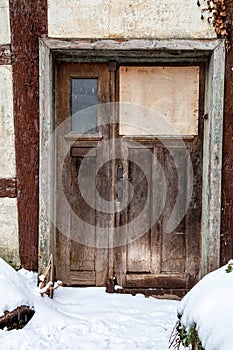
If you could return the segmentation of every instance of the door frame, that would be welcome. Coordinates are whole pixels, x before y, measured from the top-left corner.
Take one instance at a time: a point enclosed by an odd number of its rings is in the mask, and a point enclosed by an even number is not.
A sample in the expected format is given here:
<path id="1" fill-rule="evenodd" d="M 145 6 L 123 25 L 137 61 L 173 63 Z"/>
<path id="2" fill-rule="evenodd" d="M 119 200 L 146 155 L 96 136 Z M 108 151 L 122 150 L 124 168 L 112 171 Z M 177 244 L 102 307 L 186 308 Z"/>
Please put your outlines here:
<path id="1" fill-rule="evenodd" d="M 68 60 L 76 62 L 94 62 L 113 61 L 117 60 L 122 63 L 140 62 L 145 63 L 177 63 L 206 62 L 205 104 L 204 123 L 203 158 L 202 212 L 202 225 L 201 236 L 202 243 L 200 277 L 219 267 L 220 261 L 220 240 L 221 206 L 222 152 L 222 146 L 224 99 L 225 47 L 224 39 L 204 40 L 130 40 L 123 41 L 107 40 L 90 41 L 78 40 L 74 41 L 43 38 L 40 41 L 40 162 L 39 181 L 40 185 L 39 198 L 39 270 L 43 271 L 49 259 L 51 252 L 55 257 L 56 247 L 56 242 L 53 225 L 50 219 L 54 217 L 55 193 L 54 195 L 55 167 L 54 160 L 56 156 L 54 148 L 49 141 L 54 128 L 54 103 L 55 68 L 57 60 Z"/>

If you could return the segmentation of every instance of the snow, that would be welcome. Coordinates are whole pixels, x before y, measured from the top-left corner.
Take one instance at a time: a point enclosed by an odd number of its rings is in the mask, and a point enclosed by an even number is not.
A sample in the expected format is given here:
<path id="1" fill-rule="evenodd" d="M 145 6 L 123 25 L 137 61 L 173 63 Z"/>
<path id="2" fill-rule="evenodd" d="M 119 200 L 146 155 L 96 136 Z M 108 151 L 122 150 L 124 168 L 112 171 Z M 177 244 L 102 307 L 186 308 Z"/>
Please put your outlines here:
<path id="1" fill-rule="evenodd" d="M 0 349 L 7 350 L 42 350 L 61 350 L 65 349 L 76 350 L 124 350 L 133 349 L 144 350 L 167 350 L 170 335 L 176 320 L 178 302 L 173 300 L 164 300 L 152 298 L 146 298 L 140 294 L 136 296 L 115 294 L 107 294 L 103 287 L 77 288 L 69 288 L 61 287 L 54 291 L 54 299 L 50 300 L 47 296 L 41 297 L 36 283 L 36 275 L 25 270 L 15 271 L 0 259 L 0 289 L 1 311 L 12 310 L 21 304 L 34 306 L 35 313 L 32 319 L 23 329 L 10 331 L 0 330 Z"/>
<path id="2" fill-rule="evenodd" d="M 21 305 L 33 306 L 33 301 L 30 294 L 31 294 L 30 289 L 27 284 L 23 283 L 21 276 L 10 266 L 2 259 L 0 259 L 0 315 L 4 315 L 3 314 L 5 310 L 11 311 Z M 22 271 L 22 275 L 25 273 Z"/>
<path id="3" fill-rule="evenodd" d="M 200 339 L 205 350 L 232 350 L 233 345 L 233 272 L 227 273 L 226 271 L 227 265 L 226 265 L 204 277 L 182 300 L 178 308 L 178 312 L 181 316 L 181 323 L 187 329 L 196 323 L 196 328 Z"/>

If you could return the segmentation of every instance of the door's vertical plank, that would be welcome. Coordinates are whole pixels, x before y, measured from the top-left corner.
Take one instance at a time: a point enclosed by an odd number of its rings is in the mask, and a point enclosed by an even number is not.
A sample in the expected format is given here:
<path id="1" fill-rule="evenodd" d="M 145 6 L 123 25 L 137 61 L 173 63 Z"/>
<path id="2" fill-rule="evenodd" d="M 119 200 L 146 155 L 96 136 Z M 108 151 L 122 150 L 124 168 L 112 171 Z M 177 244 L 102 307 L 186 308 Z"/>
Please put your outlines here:
<path id="1" fill-rule="evenodd" d="M 70 198 L 69 200 L 71 208 L 71 225 L 70 229 L 69 266 L 70 271 L 80 271 L 79 276 L 80 276 L 87 271 L 92 271 L 95 276 L 95 248 L 92 243 L 95 242 L 95 208 L 90 208 L 90 206 L 87 202 L 87 199 L 91 199 L 91 202 L 95 203 L 95 185 L 93 182 L 93 174 L 95 174 L 95 157 L 77 157 L 77 159 L 73 159 L 72 162 L 70 171 L 71 175 L 71 181 L 72 181 L 69 194 Z M 81 189 L 78 179 L 80 166 L 82 166 L 82 162 L 85 162 L 85 180 L 84 185 Z M 86 281 L 86 285 L 95 285 L 95 279 L 90 281 Z M 76 283 L 78 286 L 79 282 L 77 279 Z"/>
<path id="2" fill-rule="evenodd" d="M 161 253 L 162 246 L 161 219 L 165 200 L 164 196 L 166 193 L 166 181 L 164 173 L 164 165 L 163 152 L 161 147 L 154 147 L 153 152 L 152 175 L 152 179 L 151 194 L 152 198 L 151 209 L 152 222 L 151 235 L 151 273 L 159 274 L 161 271 L 161 265 L 162 251 Z"/>
<path id="3" fill-rule="evenodd" d="M 186 166 L 187 165 L 186 158 L 186 153 L 181 149 L 164 149 L 165 158 L 165 167 L 164 167 L 167 183 L 166 202 L 163 214 L 163 223 L 162 228 L 163 232 L 162 237 L 163 237 L 162 248 L 162 271 L 168 273 L 183 273 L 185 270 L 185 219 L 183 215 L 184 208 L 186 204 L 186 193 L 187 189 Z M 177 222 L 178 217 L 179 221 Z"/>
<path id="4" fill-rule="evenodd" d="M 192 197 L 186 215 L 186 265 L 187 283 L 187 287 L 190 288 L 197 282 L 200 277 L 199 275 L 200 269 L 200 251 L 201 229 L 201 219 L 202 207 L 200 198 L 202 193 L 202 158 L 200 150 L 202 147 L 202 143 L 200 138 L 196 145 L 190 146 L 190 154 L 192 162 L 193 172 L 193 178 L 188 177 L 188 181 L 187 181 L 189 188 L 192 188 Z"/>
<path id="5" fill-rule="evenodd" d="M 192 196 L 187 214 L 186 224 L 187 224 L 186 256 L 186 272 L 188 276 L 187 283 L 188 283 L 187 287 L 190 288 L 197 282 L 200 277 L 201 243 L 201 232 L 202 200 L 201 202 L 202 194 L 202 185 L 203 163 L 203 140 L 204 118 L 199 117 L 198 135 L 191 144 L 187 145 L 191 159 L 193 171 L 193 176 L 192 183 L 188 178 L 188 186 L 192 188 Z M 205 79 L 205 65 L 200 65 L 199 92 L 199 116 L 203 116 L 204 114 Z"/>
<path id="6" fill-rule="evenodd" d="M 56 226 L 56 255 L 55 259 L 56 271 L 56 278 L 62 280 L 65 285 L 68 285 L 69 272 L 69 251 L 70 239 L 69 241 L 70 229 L 71 211 L 65 204 L 63 199 L 65 191 L 69 191 L 69 187 L 71 183 L 71 175 L 70 171 L 71 165 L 71 161 L 68 156 L 64 158 L 65 147 L 63 134 L 62 136 L 58 131 L 55 140 L 56 169 L 55 180 L 55 208 L 54 219 Z M 56 116 L 54 128 L 58 127 L 63 122 L 64 122 L 69 115 L 69 91 L 70 93 L 69 79 L 67 79 L 67 75 L 69 72 L 70 64 L 65 65 L 57 67 L 57 103 L 56 105 L 57 109 L 55 114 Z M 63 188 L 63 178 L 65 178 L 65 188 Z"/>
<path id="7" fill-rule="evenodd" d="M 114 242 L 115 220 L 115 215 L 116 195 L 115 191 L 116 181 L 116 146 L 118 134 L 118 129 L 119 129 L 117 112 L 118 110 L 116 102 L 117 98 L 117 62 L 109 62 L 108 66 L 109 70 L 109 124 L 109 159 L 111 160 L 109 164 L 110 197 L 109 199 L 114 207 L 112 213 L 109 213 L 109 233 L 108 256 L 108 277 L 114 277 Z"/>
<path id="8" fill-rule="evenodd" d="M 104 159 L 108 159 L 108 154 L 109 150 L 105 148 L 98 152 L 97 153 L 96 167 L 99 169 L 98 174 L 96 177 L 96 185 L 97 189 L 96 194 L 96 208 L 97 212 L 96 223 L 96 262 L 95 266 L 96 272 L 96 285 L 99 286 L 105 285 L 108 277 L 108 255 L 109 233 L 109 213 L 105 211 L 108 206 L 109 198 L 111 196 L 109 184 L 110 184 L 109 169 L 109 162 L 103 162 Z"/>
<path id="9" fill-rule="evenodd" d="M 111 105 L 109 104 L 110 98 L 110 74 L 108 64 L 95 64 L 95 69 L 99 71 L 99 127 L 101 134 L 102 132 L 103 139 L 97 147 L 96 170 L 96 185 L 97 189 L 96 194 L 97 195 L 96 200 L 97 215 L 96 220 L 96 260 L 95 264 L 96 272 L 96 285 L 101 286 L 105 285 L 108 277 L 109 263 L 109 234 L 110 234 L 112 214 L 108 212 L 108 209 L 111 204 L 112 195 L 111 162 L 109 158 L 111 142 L 110 140 L 111 112 Z"/>
<path id="10" fill-rule="evenodd" d="M 69 266 L 70 258 L 69 260 L 70 242 L 70 238 L 71 210 L 64 203 L 64 193 L 70 189 L 69 187 L 71 183 L 71 177 L 70 166 L 71 160 L 67 157 L 64 164 L 61 160 L 60 163 L 58 157 L 57 166 L 56 198 L 56 253 L 56 278 L 62 280 L 64 285 L 68 285 L 69 281 Z M 64 177 L 66 180 L 64 189 L 63 187 L 62 178 Z M 59 149 L 62 146 L 58 143 L 57 147 L 57 151 L 59 155 Z"/>
<path id="11" fill-rule="evenodd" d="M 122 171 L 122 177 L 128 177 L 128 152 L 127 143 L 121 138 L 118 142 L 118 149 L 116 149 L 116 169 L 115 167 L 116 179 L 115 191 L 116 201 L 115 227 L 114 244 L 114 273 L 117 279 L 117 283 L 125 287 L 126 280 L 127 260 L 127 233 L 128 211 L 128 182 L 124 183 L 118 178 L 120 174 L 118 168 L 121 167 Z"/>
<path id="12" fill-rule="evenodd" d="M 130 180 L 129 185 L 129 198 L 130 198 L 127 235 L 129 243 L 127 249 L 127 272 L 145 272 L 150 273 L 150 248 L 151 234 L 150 230 L 151 222 L 151 178 L 152 154 L 151 150 L 146 148 L 136 148 L 134 149 L 129 149 L 129 176 Z"/>

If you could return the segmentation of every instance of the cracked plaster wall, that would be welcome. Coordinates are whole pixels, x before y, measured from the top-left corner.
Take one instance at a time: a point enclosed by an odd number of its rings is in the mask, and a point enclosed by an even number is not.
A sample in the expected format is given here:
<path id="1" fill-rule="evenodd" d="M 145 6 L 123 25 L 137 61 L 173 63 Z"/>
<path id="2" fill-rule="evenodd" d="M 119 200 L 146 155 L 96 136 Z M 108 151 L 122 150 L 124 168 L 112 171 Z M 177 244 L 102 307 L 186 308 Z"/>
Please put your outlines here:
<path id="1" fill-rule="evenodd" d="M 217 38 L 212 24 L 205 20 L 201 20 L 201 7 L 198 7 L 196 0 L 168 0 L 151 0 L 113 0 L 109 1 L 103 0 L 48 0 L 48 30 L 49 37 L 60 38 L 126 38 L 155 38 L 153 39 L 182 38 L 189 39 L 196 38 Z"/>
<path id="2" fill-rule="evenodd" d="M 10 44 L 11 41 L 10 36 L 10 29 L 9 10 L 9 1 L 7 0 L 0 0 L 0 45 Z"/>

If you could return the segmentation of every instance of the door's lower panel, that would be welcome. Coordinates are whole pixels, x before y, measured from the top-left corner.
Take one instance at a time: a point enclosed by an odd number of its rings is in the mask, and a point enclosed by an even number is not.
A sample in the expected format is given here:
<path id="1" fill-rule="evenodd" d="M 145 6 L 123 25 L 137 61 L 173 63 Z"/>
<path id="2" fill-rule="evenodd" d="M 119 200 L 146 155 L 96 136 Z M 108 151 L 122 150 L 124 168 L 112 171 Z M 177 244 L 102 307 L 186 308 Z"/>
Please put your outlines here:
<path id="1" fill-rule="evenodd" d="M 123 287 L 130 288 L 177 288 L 181 289 L 183 288 L 187 288 L 187 278 L 186 276 L 174 275 L 166 275 L 168 274 L 162 275 L 163 274 L 158 275 L 150 274 L 152 275 L 146 274 L 129 274 L 131 275 L 126 275 L 125 281 L 125 285 L 123 285 Z"/>
<path id="2" fill-rule="evenodd" d="M 95 271 L 71 271 L 69 272 L 68 281 L 68 286 L 95 286 L 96 284 L 96 275 Z"/>

